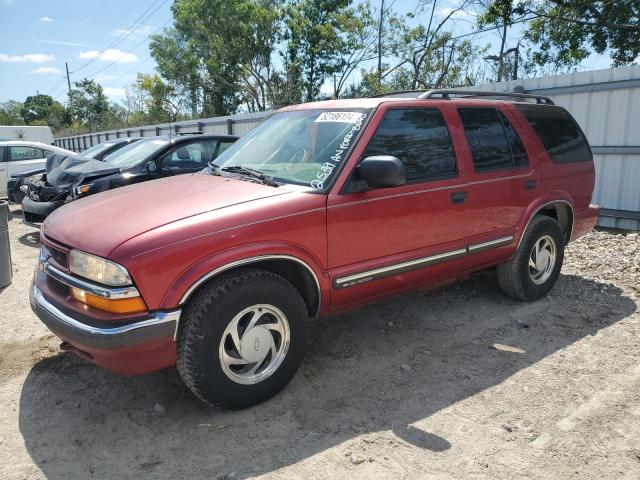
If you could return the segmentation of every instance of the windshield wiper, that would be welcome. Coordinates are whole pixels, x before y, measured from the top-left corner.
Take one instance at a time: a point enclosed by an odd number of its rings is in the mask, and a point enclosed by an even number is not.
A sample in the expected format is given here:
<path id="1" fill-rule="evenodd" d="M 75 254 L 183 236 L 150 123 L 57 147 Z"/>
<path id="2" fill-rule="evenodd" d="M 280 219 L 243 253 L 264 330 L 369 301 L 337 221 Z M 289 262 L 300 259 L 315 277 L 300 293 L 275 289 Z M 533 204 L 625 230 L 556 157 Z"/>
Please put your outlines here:
<path id="1" fill-rule="evenodd" d="M 261 171 L 247 167 L 239 166 L 220 167 L 220 170 L 225 172 L 236 173 L 250 177 L 258 180 L 262 183 L 274 187 L 279 187 L 279 184 L 272 180 L 266 177 Z"/>
<path id="2" fill-rule="evenodd" d="M 220 166 L 215 164 L 213 161 L 209 161 L 207 164 L 210 169 L 210 173 L 213 175 L 219 176 L 221 175 L 218 171 L 220 168 Z"/>

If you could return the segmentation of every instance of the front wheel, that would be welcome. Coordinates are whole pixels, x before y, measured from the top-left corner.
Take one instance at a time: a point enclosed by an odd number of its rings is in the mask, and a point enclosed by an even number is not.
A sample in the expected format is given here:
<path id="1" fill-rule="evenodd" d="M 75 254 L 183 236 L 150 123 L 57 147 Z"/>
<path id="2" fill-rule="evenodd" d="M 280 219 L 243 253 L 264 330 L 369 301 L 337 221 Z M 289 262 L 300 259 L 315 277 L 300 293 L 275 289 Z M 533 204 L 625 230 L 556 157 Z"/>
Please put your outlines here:
<path id="1" fill-rule="evenodd" d="M 498 266 L 497 275 L 499 283 L 503 291 L 510 296 L 523 300 L 530 301 L 536 300 L 544 296 L 552 289 L 556 282 L 562 266 L 564 254 L 564 239 L 562 231 L 559 225 L 553 218 L 541 215 L 533 218 L 523 235 L 520 245 L 511 259 L 506 263 Z"/>
<path id="2" fill-rule="evenodd" d="M 259 270 L 245 270 L 226 275 L 212 282 L 198 292 L 185 308 L 181 321 L 177 342 L 177 366 L 182 379 L 195 395 L 207 403 L 229 408 L 244 408 L 266 400 L 284 388 L 298 369 L 306 349 L 308 334 L 308 315 L 306 306 L 298 290 L 283 278 L 270 272 Z"/>

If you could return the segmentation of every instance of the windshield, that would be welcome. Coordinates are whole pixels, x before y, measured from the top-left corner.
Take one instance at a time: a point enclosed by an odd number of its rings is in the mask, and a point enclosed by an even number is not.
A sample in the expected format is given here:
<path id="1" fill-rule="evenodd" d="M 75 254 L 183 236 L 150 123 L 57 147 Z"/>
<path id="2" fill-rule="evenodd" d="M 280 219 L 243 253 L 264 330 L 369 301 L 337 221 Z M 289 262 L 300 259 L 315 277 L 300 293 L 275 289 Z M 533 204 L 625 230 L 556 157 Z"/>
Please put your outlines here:
<path id="1" fill-rule="evenodd" d="M 98 144 L 87 149 L 80 153 L 80 156 L 87 158 L 95 158 L 103 152 L 114 145 L 116 143 L 110 143 L 106 143 Z"/>
<path id="2" fill-rule="evenodd" d="M 169 144 L 169 140 L 151 139 L 137 141 L 106 156 L 104 160 L 111 165 L 115 167 L 126 168 L 132 167 L 143 161 Z"/>
<path id="3" fill-rule="evenodd" d="M 350 150 L 354 146 L 363 126 L 371 111 L 363 109 L 350 109 L 345 111 L 329 110 L 307 110 L 276 113 L 241 138 L 215 160 L 214 165 L 225 168 L 239 166 L 257 170 L 276 182 L 305 186 L 322 191 L 326 189 Z"/>

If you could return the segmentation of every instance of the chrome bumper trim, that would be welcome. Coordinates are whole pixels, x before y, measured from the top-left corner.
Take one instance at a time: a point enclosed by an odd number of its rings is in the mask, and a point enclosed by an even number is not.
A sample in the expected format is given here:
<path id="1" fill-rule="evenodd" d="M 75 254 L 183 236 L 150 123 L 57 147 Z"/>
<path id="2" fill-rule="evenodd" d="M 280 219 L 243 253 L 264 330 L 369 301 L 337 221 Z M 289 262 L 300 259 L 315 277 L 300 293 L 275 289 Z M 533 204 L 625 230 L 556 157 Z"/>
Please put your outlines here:
<path id="1" fill-rule="evenodd" d="M 82 280 L 74 276 L 68 274 L 54 267 L 44 258 L 40 257 L 39 261 L 41 270 L 47 275 L 68 286 L 81 289 L 95 296 L 110 299 L 134 298 L 140 296 L 139 292 L 136 287 L 131 286 L 121 287 L 109 287 L 103 286 L 90 282 Z"/>
<path id="2" fill-rule="evenodd" d="M 123 347 L 157 339 L 169 337 L 174 338 L 181 310 L 163 311 L 153 312 L 150 318 L 116 327 L 102 328 L 85 324 L 66 314 L 46 299 L 38 287 L 32 284 L 31 293 L 31 300 L 32 308 L 41 320 L 55 333 L 72 343 L 77 342 L 79 348 L 83 346 L 106 349 Z"/>

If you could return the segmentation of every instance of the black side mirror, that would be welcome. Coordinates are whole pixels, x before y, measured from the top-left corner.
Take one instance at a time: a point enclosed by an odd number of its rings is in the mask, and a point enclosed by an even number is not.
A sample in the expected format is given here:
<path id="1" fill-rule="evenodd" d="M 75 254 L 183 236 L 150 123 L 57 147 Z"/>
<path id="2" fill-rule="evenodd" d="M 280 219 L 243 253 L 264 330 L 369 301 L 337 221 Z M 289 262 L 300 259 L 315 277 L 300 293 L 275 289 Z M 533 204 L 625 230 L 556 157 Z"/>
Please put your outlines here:
<path id="1" fill-rule="evenodd" d="M 357 179 L 364 181 L 369 188 L 388 188 L 401 186 L 406 184 L 406 174 L 404 166 L 400 160 L 394 156 L 382 155 L 378 155 L 368 157 L 362 160 L 356 168 Z"/>

